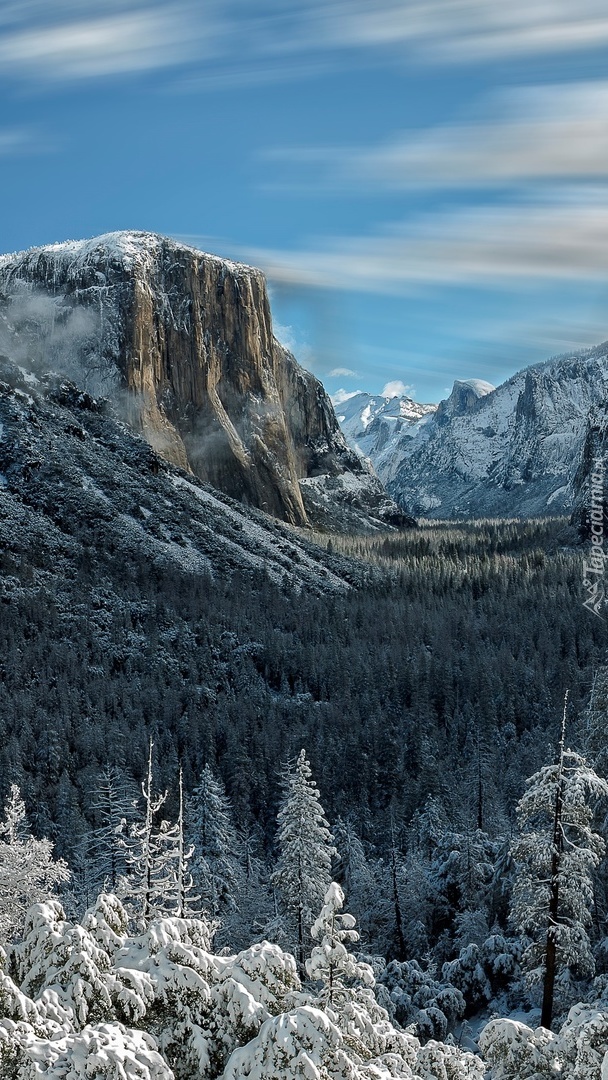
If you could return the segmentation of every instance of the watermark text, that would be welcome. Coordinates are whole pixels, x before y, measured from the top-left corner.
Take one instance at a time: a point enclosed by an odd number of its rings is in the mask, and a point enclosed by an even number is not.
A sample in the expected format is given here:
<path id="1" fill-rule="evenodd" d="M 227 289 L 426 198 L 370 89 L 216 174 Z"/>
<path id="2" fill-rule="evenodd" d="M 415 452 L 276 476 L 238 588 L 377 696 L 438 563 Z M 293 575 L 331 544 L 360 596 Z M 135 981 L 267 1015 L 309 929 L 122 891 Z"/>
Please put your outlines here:
<path id="1" fill-rule="evenodd" d="M 605 548 L 604 505 L 604 462 L 602 457 L 596 457 L 593 462 L 593 470 L 591 474 L 589 494 L 590 500 L 589 516 L 591 548 L 583 562 L 583 587 L 585 591 L 583 606 L 603 619 L 602 609 L 605 603 L 605 572 L 608 553 Z"/>

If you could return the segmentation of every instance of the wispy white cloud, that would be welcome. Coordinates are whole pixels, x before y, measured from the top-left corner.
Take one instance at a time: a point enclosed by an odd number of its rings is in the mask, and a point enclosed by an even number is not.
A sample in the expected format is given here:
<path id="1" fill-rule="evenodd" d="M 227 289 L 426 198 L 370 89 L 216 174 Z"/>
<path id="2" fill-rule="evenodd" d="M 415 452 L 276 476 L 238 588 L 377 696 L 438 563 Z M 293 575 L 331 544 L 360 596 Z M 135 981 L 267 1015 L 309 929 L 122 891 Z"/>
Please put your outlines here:
<path id="1" fill-rule="evenodd" d="M 236 4 L 225 4 L 225 33 L 238 33 L 239 14 L 248 35 L 253 51 L 267 55 L 338 50 L 405 49 L 422 59 L 458 61 L 596 47 L 608 41 L 608 16 L 603 0 L 578 0 L 575 6 L 569 0 L 511 0 L 509 4 L 477 0 L 378 0 L 372 5 L 366 0 L 295 0 L 287 6 L 283 0 L 270 0 L 260 9 L 251 4 L 244 8 Z"/>
<path id="2" fill-rule="evenodd" d="M 273 324 L 273 332 L 278 341 L 304 364 L 310 368 L 314 368 L 316 361 L 314 351 L 310 345 L 305 341 L 300 339 L 299 335 L 293 327 L 280 324 L 275 320 Z"/>
<path id="3" fill-rule="evenodd" d="M 386 383 L 381 392 L 381 396 L 390 398 L 406 396 L 413 394 L 413 386 L 406 384 L 401 380 L 393 380 Z"/>
<path id="4" fill-rule="evenodd" d="M 492 3 L 485 0 L 386 0 L 372 9 L 367 3 L 330 4 L 326 14 L 328 35 L 356 45 L 393 45 L 398 42 L 417 45 L 440 58 L 455 60 L 487 59 L 498 56 L 551 52 L 598 46 L 608 40 L 608 18 L 603 0 L 580 0 L 574 5 L 568 0 L 513 0 L 509 3 Z M 340 14 L 345 5 L 348 10 Z"/>
<path id="5" fill-rule="evenodd" d="M 125 10 L 125 5 L 112 4 L 102 12 L 96 4 L 90 6 L 70 5 L 73 10 L 64 10 L 64 18 L 50 22 L 39 15 L 36 4 L 29 18 L 5 27 L 0 36 L 0 72 L 40 80 L 67 80 L 93 78 L 160 69 L 190 62 L 204 52 L 204 27 L 200 19 L 193 19 L 191 5 L 176 3 L 148 6 L 131 3 Z M 68 18 L 69 13 L 78 17 Z"/>
<path id="6" fill-rule="evenodd" d="M 271 280 L 307 286 L 399 294 L 439 285 L 470 285 L 520 288 L 533 282 L 604 281 L 608 272 L 608 187 L 590 188 L 563 191 L 559 197 L 541 198 L 531 202 L 450 211 L 424 218 L 414 227 L 396 227 L 392 232 L 371 237 L 338 239 L 312 250 L 286 251 L 248 250 L 246 258 L 264 267 Z"/>
<path id="7" fill-rule="evenodd" d="M 9 129 L 7 130 L 0 130 L 0 157 L 7 157 L 22 153 L 30 144 L 29 132 L 23 129 Z"/>
<path id="8" fill-rule="evenodd" d="M 39 131 L 29 128 L 13 128 L 9 129 L 0 129 L 0 158 L 6 158 L 37 154 L 43 154 L 52 151 L 55 147 L 48 133 L 42 135 Z"/>
<path id="9" fill-rule="evenodd" d="M 61 0 L 52 5 L 40 0 L 7 1 L 0 15 L 0 70 L 35 79 L 76 79 L 146 71 L 198 62 L 198 76 L 215 86 L 221 80 L 289 78 L 295 66 L 301 75 L 314 74 L 327 56 L 366 56 L 377 60 L 386 50 L 404 52 L 415 60 L 444 62 L 477 60 L 595 48 L 608 42 L 608 14 L 603 0 L 511 0 L 507 5 L 486 0 L 378 0 L 372 7 L 367 0 L 294 0 L 289 6 L 282 0 L 266 0 L 262 5 L 250 0 L 207 0 L 203 5 L 193 0 Z"/>
<path id="10" fill-rule="evenodd" d="M 342 387 L 330 396 L 333 405 L 336 407 L 342 404 L 354 397 L 363 392 L 365 392 L 361 390 L 347 391 Z"/>
<path id="11" fill-rule="evenodd" d="M 543 180 L 608 179 L 608 80 L 517 89 L 502 95 L 488 108 L 483 119 L 443 126 L 415 134 L 405 134 L 380 146 L 365 148 L 280 148 L 269 152 L 268 156 L 276 162 L 295 167 L 300 177 L 308 169 L 314 172 L 314 184 L 306 186 L 315 191 L 331 189 L 353 191 L 363 187 L 375 190 L 424 188 L 477 187 Z"/>
<path id="12" fill-rule="evenodd" d="M 358 378 L 360 377 L 357 372 L 345 367 L 336 367 L 328 372 L 328 377 L 338 378 L 345 377 L 349 377 Z"/>

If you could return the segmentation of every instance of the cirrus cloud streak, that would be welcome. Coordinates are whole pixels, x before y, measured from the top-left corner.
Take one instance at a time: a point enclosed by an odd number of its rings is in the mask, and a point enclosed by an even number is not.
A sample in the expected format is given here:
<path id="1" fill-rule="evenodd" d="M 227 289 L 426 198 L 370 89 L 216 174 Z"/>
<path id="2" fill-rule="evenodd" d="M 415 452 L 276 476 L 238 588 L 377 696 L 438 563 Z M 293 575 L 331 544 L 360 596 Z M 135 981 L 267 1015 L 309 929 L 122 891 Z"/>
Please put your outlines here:
<path id="1" fill-rule="evenodd" d="M 272 281 L 313 287 L 396 294 L 418 291 L 421 287 L 462 286 L 523 288 L 533 283 L 576 281 L 604 281 L 608 275 L 608 188 L 590 190 L 565 192 L 559 199 L 458 210 L 426 218 L 415 226 L 372 237 L 344 238 L 311 250 L 288 251 L 248 250 L 244 257 L 263 267 Z"/>
<path id="2" fill-rule="evenodd" d="M 158 8 L 121 12 L 105 17 L 18 29 L 0 36 L 0 72 L 42 79 L 70 80 L 138 72 L 172 66 L 194 58 L 201 46 L 193 37 L 189 20 L 183 17 L 187 13 L 173 7 L 165 12 Z"/>
<path id="3" fill-rule="evenodd" d="M 263 155 L 286 168 L 293 166 L 300 176 L 313 174 L 313 184 L 300 185 L 302 190 L 323 191 L 393 190 L 471 188 L 552 180 L 608 179 L 608 80 L 598 80 L 520 89 L 501 95 L 485 109 L 487 115 L 481 120 L 455 123 L 397 137 L 379 146 L 363 148 L 277 148 Z M 285 186 L 279 177 L 277 187 Z"/>
<path id="4" fill-rule="evenodd" d="M 242 80 L 244 68 L 255 82 L 268 70 L 278 79 L 288 77 L 294 57 L 303 76 L 309 63 L 311 74 L 317 72 L 320 56 L 365 55 L 376 61 L 387 51 L 425 62 L 486 61 L 496 58 L 595 49 L 608 43 L 608 20 L 604 0 L 547 0 L 512 0 L 508 5 L 479 0 L 379 0 L 371 10 L 368 0 L 299 0 L 285 6 L 284 0 L 267 0 L 263 5 L 251 0 L 206 0 L 204 5 L 191 0 L 167 0 L 163 3 L 146 0 L 62 0 L 51 6 L 38 0 L 23 0 L 22 5 L 9 1 L 0 15 L 0 72 L 35 81 L 84 79 L 177 66 L 194 67 L 212 86 L 215 80 Z"/>

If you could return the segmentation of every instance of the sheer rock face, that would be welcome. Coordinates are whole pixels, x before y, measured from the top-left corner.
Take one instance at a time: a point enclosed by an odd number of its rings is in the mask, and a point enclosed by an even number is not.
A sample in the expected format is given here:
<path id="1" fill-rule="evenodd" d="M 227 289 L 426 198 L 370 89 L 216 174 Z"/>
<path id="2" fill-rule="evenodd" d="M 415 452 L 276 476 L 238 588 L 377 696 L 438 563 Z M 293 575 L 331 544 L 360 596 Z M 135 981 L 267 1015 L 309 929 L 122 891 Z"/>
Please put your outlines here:
<path id="1" fill-rule="evenodd" d="M 319 381 L 301 369 L 292 355 L 274 338 L 264 275 L 259 270 L 229 262 L 150 233 L 117 233 L 82 242 L 69 242 L 0 258 L 0 281 L 6 330 L 20 346 L 36 364 L 60 370 L 95 393 L 102 392 L 121 405 L 125 417 L 163 457 L 233 497 L 293 524 L 330 523 L 324 483 L 348 475 L 348 491 L 336 495 L 335 526 L 371 528 L 407 523 L 376 478 L 345 443 L 330 402 Z M 299 481 L 318 476 L 316 489 L 303 491 Z"/>
<path id="2" fill-rule="evenodd" d="M 571 485 L 573 505 L 571 521 L 576 528 L 581 541 L 586 543 L 591 541 L 593 520 L 600 527 L 598 531 L 602 538 L 602 551 L 608 543 L 608 400 L 592 408 L 589 415 L 583 448 L 579 465 Z"/>

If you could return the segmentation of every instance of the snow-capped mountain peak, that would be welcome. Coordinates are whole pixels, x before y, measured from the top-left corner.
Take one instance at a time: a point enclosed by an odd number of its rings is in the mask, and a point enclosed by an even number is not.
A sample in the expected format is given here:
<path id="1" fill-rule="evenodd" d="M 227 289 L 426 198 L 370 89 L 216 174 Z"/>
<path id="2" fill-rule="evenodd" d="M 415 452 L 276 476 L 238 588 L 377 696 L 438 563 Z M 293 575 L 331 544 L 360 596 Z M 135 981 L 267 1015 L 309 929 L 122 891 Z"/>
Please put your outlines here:
<path id="1" fill-rule="evenodd" d="M 405 395 L 372 395 L 362 391 L 345 397 L 338 394 L 332 399 L 341 427 L 349 442 L 362 456 L 370 458 L 374 463 L 378 452 L 391 444 L 403 434 L 404 430 L 408 431 L 436 411 L 437 406 L 433 404 L 422 404 Z"/>
<path id="2" fill-rule="evenodd" d="M 608 342 L 598 347 L 555 358 L 521 371 L 496 388 L 482 379 L 456 380 L 449 397 L 437 406 L 417 406 L 423 415 L 403 421 L 395 415 L 395 403 L 362 394 L 339 406 L 342 426 L 352 446 L 368 455 L 390 494 L 412 515 L 440 518 L 558 514 L 571 511 L 574 497 L 572 481 L 580 461 L 589 413 L 593 407 L 608 400 Z M 366 409 L 375 410 L 375 416 L 365 425 Z"/>

